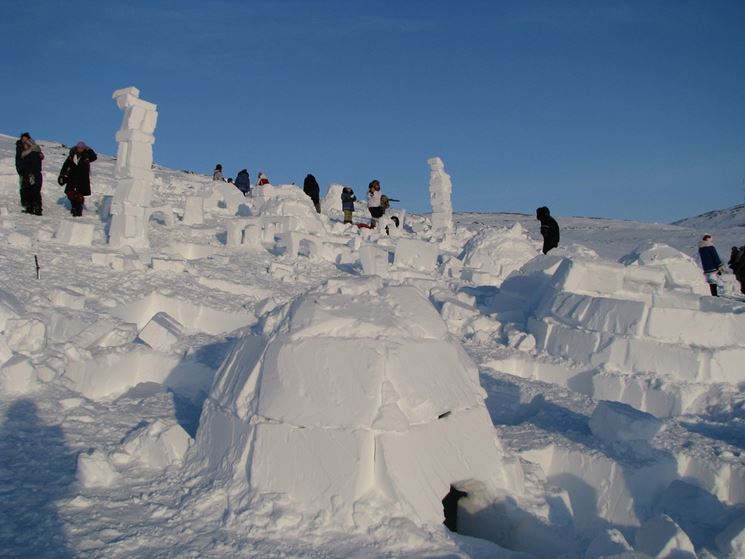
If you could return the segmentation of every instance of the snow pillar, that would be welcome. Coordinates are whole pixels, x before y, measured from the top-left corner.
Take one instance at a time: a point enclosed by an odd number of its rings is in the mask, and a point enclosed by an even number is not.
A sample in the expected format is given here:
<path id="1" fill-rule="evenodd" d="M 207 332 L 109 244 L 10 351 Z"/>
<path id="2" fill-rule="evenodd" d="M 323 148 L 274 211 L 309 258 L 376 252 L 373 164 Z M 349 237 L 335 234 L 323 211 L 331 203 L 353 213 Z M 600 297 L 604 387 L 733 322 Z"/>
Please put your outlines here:
<path id="1" fill-rule="evenodd" d="M 117 184 L 110 211 L 109 244 L 113 246 L 129 245 L 134 248 L 149 248 L 148 233 L 148 211 L 152 198 L 152 185 L 154 178 L 152 170 L 153 155 L 152 146 L 155 140 L 154 133 L 157 120 L 157 108 L 155 104 L 139 99 L 139 91 L 135 86 L 114 91 L 113 96 L 119 108 L 124 111 L 122 124 L 116 135 L 118 149 L 115 176 Z"/>
<path id="2" fill-rule="evenodd" d="M 443 236 L 448 236 L 453 232 L 452 207 L 451 203 L 452 185 L 450 177 L 444 170 L 444 163 L 440 157 L 435 157 L 428 160 L 430 168 L 430 180 L 429 184 L 430 198 L 432 210 L 431 221 L 433 232 L 437 235 Z"/>

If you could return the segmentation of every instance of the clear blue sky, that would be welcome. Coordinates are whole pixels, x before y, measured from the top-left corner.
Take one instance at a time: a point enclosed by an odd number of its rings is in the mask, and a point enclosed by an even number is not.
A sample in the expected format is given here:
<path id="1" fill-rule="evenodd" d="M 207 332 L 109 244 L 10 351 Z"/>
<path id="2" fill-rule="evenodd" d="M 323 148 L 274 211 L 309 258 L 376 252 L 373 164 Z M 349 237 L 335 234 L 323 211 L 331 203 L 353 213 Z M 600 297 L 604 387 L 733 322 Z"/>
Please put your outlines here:
<path id="1" fill-rule="evenodd" d="M 301 182 L 307 172 L 315 174 L 324 189 L 331 182 L 347 183 L 363 193 L 370 179 L 380 178 L 384 190 L 414 212 L 429 210 L 427 157 L 442 156 L 454 183 L 454 208 L 459 211 L 533 211 L 536 206 L 548 204 L 557 215 L 586 215 L 667 221 L 742 202 L 745 173 L 745 1 L 656 1 L 489 1 L 461 0 L 333 1 L 145 0 L 73 2 L 1 0 L 0 132 L 14 135 L 29 130 L 35 137 L 72 143 L 82 139 L 100 151 L 113 154 L 121 115 L 110 96 L 114 89 L 135 84 L 160 110 L 154 156 L 160 165 L 208 173 L 221 161 L 228 177 L 247 166 L 253 178 L 262 169 L 274 183 Z"/>

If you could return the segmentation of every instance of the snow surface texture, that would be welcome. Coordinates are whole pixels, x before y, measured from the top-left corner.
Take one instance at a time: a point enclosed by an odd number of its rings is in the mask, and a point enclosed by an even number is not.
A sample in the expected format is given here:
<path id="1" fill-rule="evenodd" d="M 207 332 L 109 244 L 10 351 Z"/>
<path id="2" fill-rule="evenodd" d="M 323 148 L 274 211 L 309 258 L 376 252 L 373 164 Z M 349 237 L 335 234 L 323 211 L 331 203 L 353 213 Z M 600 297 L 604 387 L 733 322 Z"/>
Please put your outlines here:
<path id="1" fill-rule="evenodd" d="M 84 218 L 68 219 L 55 180 L 68 148 L 44 140 L 45 216 L 20 214 L 13 138 L 0 136 L 0 487 L 0 556 L 23 557 L 604 557 L 742 557 L 745 552 L 744 399 L 741 395 L 744 305 L 734 297 L 732 277 L 725 277 L 729 298 L 708 298 L 695 247 L 704 232 L 713 234 L 720 253 L 743 243 L 742 231 L 703 216 L 693 227 L 560 217 L 563 245 L 546 256 L 538 255 L 538 225 L 532 216 L 513 214 L 455 214 L 451 235 L 440 242 L 429 217 L 409 215 L 394 235 L 343 225 L 338 211 L 339 193 L 329 191 L 320 217 L 300 189 L 291 185 L 264 186 L 248 197 L 210 177 L 147 166 L 151 196 L 143 225 L 148 243 L 107 244 L 107 218 L 125 194 L 115 159 L 102 155 L 92 168 L 93 190 Z M 442 500 L 451 484 L 468 493 L 458 505 L 458 535 L 443 528 Z M 37 281 L 33 254 L 42 266 Z"/>

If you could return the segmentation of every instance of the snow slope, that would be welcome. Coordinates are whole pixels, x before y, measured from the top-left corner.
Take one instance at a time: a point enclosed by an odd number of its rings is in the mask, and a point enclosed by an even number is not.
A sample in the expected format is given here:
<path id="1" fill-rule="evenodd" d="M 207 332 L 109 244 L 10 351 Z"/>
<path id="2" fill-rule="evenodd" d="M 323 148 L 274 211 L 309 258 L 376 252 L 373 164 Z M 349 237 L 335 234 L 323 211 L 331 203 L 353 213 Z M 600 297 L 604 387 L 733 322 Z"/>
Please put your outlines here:
<path id="1" fill-rule="evenodd" d="M 704 213 L 698 216 L 687 218 L 677 221 L 673 224 L 689 228 L 704 229 L 711 227 L 719 229 L 737 227 L 745 227 L 745 204 L 740 204 L 730 208 L 712 211 Z"/>
<path id="2" fill-rule="evenodd" d="M 591 557 L 628 550 L 705 557 L 740 557 L 745 549 L 745 400 L 742 396 L 745 305 L 733 298 L 716 301 L 702 295 L 695 258 L 700 235 L 712 233 L 722 256 L 744 241 L 741 228 L 713 217 L 676 225 L 559 217 L 563 246 L 546 257 L 538 256 L 538 224 L 532 216 L 509 214 L 456 214 L 454 235 L 437 245 L 426 216 L 407 216 L 405 227 L 390 237 L 341 225 L 340 208 L 325 207 L 321 217 L 293 186 L 268 188 L 245 200 L 205 177 L 156 167 L 149 250 L 113 249 L 106 244 L 106 208 L 114 187 L 114 159 L 103 154 L 93 165 L 93 191 L 83 217 L 73 221 L 55 179 L 67 149 L 45 140 L 44 217 L 19 213 L 13 137 L 0 136 L 0 493 L 0 557 Z M 470 493 L 459 504 L 459 535 L 440 524 L 437 503 L 451 483 Z M 42 267 L 37 281 L 34 254 Z"/>

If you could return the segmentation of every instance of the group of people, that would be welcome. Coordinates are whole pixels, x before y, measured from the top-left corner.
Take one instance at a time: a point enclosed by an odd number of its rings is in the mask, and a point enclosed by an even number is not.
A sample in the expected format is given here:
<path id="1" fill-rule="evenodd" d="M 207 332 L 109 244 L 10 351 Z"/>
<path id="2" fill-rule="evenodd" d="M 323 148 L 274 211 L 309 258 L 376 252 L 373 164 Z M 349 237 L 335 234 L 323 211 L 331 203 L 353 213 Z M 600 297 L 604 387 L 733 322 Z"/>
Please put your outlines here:
<path id="1" fill-rule="evenodd" d="M 370 228 L 375 228 L 378 221 L 383 216 L 391 201 L 396 201 L 383 194 L 378 180 L 374 180 L 369 183 L 367 199 L 367 205 L 370 216 Z M 212 174 L 213 181 L 224 181 L 234 185 L 246 196 L 250 195 L 252 187 L 248 170 L 243 168 L 236 176 L 235 181 L 231 178 L 226 179 L 223 175 L 223 167 L 218 162 Z M 314 175 L 308 173 L 303 182 L 303 192 L 310 198 L 317 213 L 321 214 L 320 187 Z M 351 187 L 344 187 L 341 194 L 342 210 L 345 224 L 353 224 L 352 217 L 355 210 L 356 195 Z M 269 185 L 269 180 L 263 172 L 258 172 L 256 186 Z"/>
<path id="2" fill-rule="evenodd" d="M 719 288 L 722 287 L 720 277 L 726 270 L 722 261 L 714 245 L 712 236 L 707 234 L 702 239 L 699 243 L 699 254 L 706 281 L 709 285 L 711 296 L 719 296 Z M 741 293 L 745 294 L 745 246 L 738 247 L 732 246 L 730 257 L 728 264 L 740 285 L 740 289 Z"/>
<path id="3" fill-rule="evenodd" d="M 40 147 L 32 138 L 29 133 L 25 131 L 16 143 L 15 166 L 20 179 L 20 199 L 23 212 L 39 216 L 43 215 L 42 192 L 43 179 L 42 170 L 42 163 L 44 155 Z M 85 197 L 91 195 L 90 180 L 90 164 L 96 160 L 98 155 L 82 141 L 71 148 L 58 176 L 58 184 L 65 187 L 65 193 L 71 205 L 71 214 L 76 217 L 82 216 Z"/>

